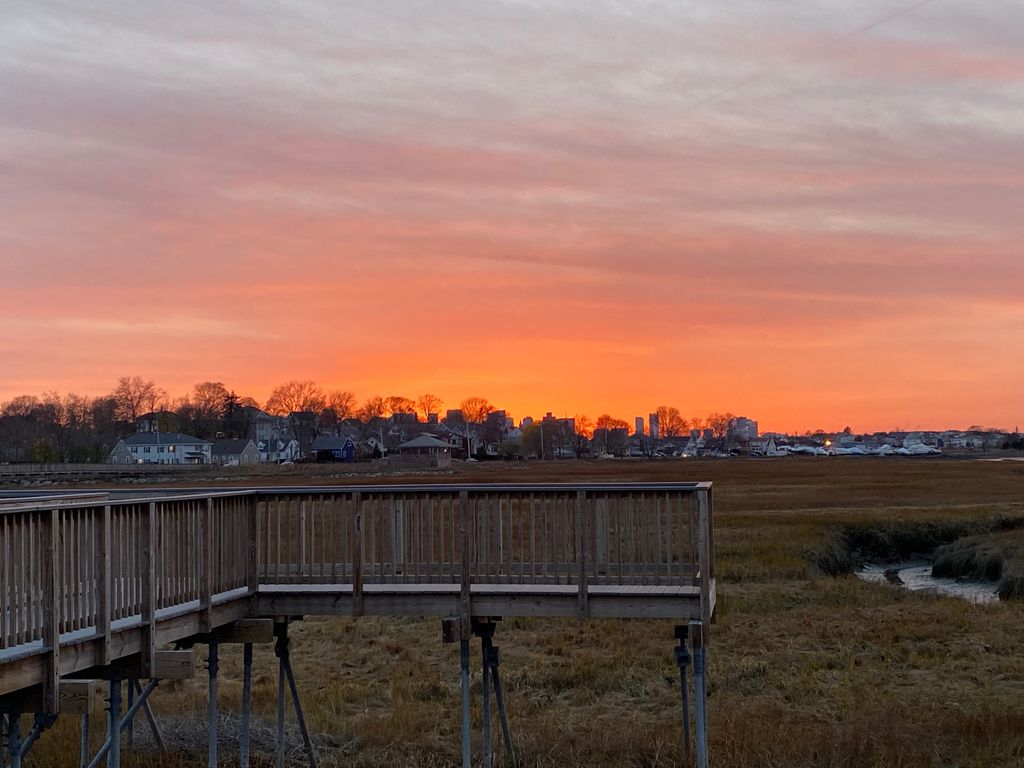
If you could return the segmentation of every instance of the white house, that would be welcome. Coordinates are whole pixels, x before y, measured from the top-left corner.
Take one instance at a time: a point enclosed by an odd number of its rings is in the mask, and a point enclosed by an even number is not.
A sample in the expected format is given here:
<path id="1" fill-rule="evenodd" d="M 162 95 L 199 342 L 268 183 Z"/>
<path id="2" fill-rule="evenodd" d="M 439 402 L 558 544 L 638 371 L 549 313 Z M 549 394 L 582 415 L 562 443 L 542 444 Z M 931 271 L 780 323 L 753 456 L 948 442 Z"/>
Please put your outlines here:
<path id="1" fill-rule="evenodd" d="M 193 436 L 176 433 L 141 432 L 119 441 L 108 458 L 108 463 L 117 464 L 208 464 L 212 461 L 212 443 Z"/>

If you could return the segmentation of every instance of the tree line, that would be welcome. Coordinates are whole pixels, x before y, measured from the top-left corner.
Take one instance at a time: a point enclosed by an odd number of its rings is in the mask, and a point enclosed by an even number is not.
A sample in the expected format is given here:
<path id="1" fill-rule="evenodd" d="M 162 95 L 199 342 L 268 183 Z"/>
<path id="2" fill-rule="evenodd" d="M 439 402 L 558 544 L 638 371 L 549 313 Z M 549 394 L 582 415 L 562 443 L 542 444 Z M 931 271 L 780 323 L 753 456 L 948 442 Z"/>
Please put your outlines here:
<path id="1" fill-rule="evenodd" d="M 110 393 L 94 397 L 48 391 L 39 396 L 22 395 L 0 404 L 0 460 L 43 462 L 103 462 L 118 440 L 134 432 L 141 417 L 153 419 L 150 428 L 165 432 L 181 432 L 205 439 L 249 437 L 253 419 L 260 411 L 288 418 L 294 434 L 304 443 L 319 434 L 331 433 L 344 423 L 371 435 L 389 421 L 426 422 L 431 414 L 441 414 L 445 401 L 429 392 L 413 398 L 398 395 L 372 396 L 360 402 L 351 391 L 325 389 L 311 380 L 291 380 L 274 387 L 265 403 L 230 389 L 221 382 L 206 381 L 195 384 L 190 392 L 174 399 L 154 381 L 137 376 L 120 377 Z M 566 420 L 540 421 L 523 429 L 519 450 L 530 455 L 563 455 L 568 448 L 578 455 L 584 455 L 596 439 L 594 450 L 613 454 L 623 449 L 619 444 L 631 430 L 631 423 L 606 413 L 593 420 L 581 413 L 574 416 L 571 434 L 565 428 Z M 463 399 L 456 410 L 463 424 L 476 426 L 471 430 L 476 441 L 497 445 L 507 441 L 507 426 L 504 419 L 491 418 L 498 409 L 485 397 L 474 396 Z M 661 406 L 656 409 L 661 437 L 680 437 L 692 429 L 710 429 L 717 436 L 725 436 L 732 414 L 715 413 L 705 418 L 685 418 L 675 406 Z"/>

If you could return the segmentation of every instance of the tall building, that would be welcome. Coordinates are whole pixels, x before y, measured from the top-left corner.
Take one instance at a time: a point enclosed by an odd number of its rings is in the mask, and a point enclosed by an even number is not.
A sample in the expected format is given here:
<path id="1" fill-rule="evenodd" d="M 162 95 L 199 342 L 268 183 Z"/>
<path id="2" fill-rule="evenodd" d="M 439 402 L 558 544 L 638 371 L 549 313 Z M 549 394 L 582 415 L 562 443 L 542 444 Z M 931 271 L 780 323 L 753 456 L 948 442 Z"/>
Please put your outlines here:
<path id="1" fill-rule="evenodd" d="M 758 425 L 757 421 L 741 416 L 731 419 L 728 429 L 729 437 L 737 440 L 746 441 L 752 440 L 758 438 Z"/>
<path id="2" fill-rule="evenodd" d="M 652 439 L 659 439 L 660 435 L 659 424 L 659 418 L 657 413 L 650 413 L 648 417 L 649 434 Z"/>
<path id="3" fill-rule="evenodd" d="M 644 421 L 643 416 L 636 416 L 635 419 L 635 435 L 641 437 L 645 436 Z"/>

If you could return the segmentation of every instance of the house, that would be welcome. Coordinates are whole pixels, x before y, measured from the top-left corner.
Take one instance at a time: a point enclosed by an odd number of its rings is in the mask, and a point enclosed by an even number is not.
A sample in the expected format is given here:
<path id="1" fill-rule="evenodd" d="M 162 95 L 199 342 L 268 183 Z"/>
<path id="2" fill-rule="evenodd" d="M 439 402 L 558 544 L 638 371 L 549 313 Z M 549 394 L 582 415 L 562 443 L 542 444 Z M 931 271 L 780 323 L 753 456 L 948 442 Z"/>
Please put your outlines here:
<path id="1" fill-rule="evenodd" d="M 260 463 L 260 454 L 255 441 L 248 439 L 220 439 L 214 441 L 212 447 L 212 457 L 213 463 L 228 466 L 239 466 L 254 465 Z"/>
<path id="2" fill-rule="evenodd" d="M 176 433 L 140 432 L 119 441 L 108 457 L 108 464 L 207 464 L 212 463 L 212 443 L 193 436 Z"/>
<path id="3" fill-rule="evenodd" d="M 432 435 L 424 433 L 408 441 L 401 444 L 397 447 L 398 454 L 403 457 L 412 456 L 425 457 L 430 466 L 438 468 L 447 468 L 451 466 L 451 449 L 449 443 Z"/>
<path id="4" fill-rule="evenodd" d="M 314 439 L 311 450 L 317 461 L 331 461 L 354 462 L 356 458 L 356 443 L 351 436 L 340 437 L 324 435 L 320 435 Z"/>
<path id="5" fill-rule="evenodd" d="M 299 457 L 300 451 L 298 440 L 289 438 L 272 438 L 265 440 L 261 440 L 256 443 L 260 461 L 264 463 L 276 463 L 284 461 L 293 461 Z"/>

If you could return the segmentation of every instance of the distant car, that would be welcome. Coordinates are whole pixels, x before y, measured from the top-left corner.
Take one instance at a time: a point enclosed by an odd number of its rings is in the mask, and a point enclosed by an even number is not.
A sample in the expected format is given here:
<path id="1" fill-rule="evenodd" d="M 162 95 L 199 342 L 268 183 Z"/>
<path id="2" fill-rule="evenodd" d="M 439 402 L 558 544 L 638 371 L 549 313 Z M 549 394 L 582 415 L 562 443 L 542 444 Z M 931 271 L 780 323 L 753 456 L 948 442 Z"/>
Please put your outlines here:
<path id="1" fill-rule="evenodd" d="M 280 461 L 279 462 L 279 466 L 290 467 L 296 466 L 294 462 L 290 460 L 282 460 Z"/>

